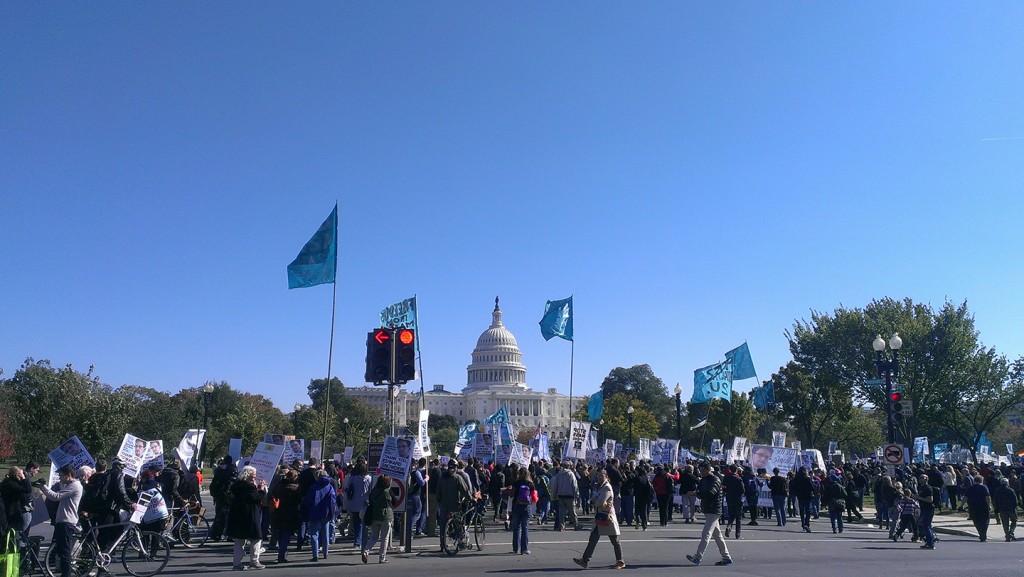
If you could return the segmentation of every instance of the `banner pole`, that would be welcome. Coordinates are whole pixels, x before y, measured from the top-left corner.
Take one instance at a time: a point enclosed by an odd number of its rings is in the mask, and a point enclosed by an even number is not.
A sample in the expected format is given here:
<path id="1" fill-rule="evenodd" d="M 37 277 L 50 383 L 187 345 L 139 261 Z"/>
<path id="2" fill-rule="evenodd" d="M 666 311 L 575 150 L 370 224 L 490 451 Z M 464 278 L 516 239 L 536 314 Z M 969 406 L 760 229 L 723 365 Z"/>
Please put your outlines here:
<path id="1" fill-rule="evenodd" d="M 570 433 L 571 431 L 571 424 L 573 416 L 573 382 L 574 360 L 574 340 L 571 340 L 570 369 L 570 394 L 569 396 L 570 400 L 569 409 L 568 413 L 570 418 Z"/>
<path id="2" fill-rule="evenodd" d="M 333 344 L 335 328 L 336 302 L 336 289 L 337 285 L 335 280 L 333 284 L 332 297 L 332 310 L 329 355 L 327 378 L 325 389 L 324 425 L 323 434 L 323 445 L 327 444 L 328 425 L 330 416 L 330 393 L 333 355 Z"/>

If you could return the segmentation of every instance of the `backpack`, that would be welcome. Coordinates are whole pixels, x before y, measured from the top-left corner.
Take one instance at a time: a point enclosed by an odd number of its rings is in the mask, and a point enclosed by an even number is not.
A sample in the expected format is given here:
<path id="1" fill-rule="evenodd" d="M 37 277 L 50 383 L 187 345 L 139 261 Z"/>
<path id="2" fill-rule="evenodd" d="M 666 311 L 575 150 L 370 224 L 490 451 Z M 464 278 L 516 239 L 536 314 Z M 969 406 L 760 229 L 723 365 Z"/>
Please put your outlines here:
<path id="1" fill-rule="evenodd" d="M 529 505 L 532 501 L 531 489 L 527 484 L 522 484 L 518 486 L 516 495 L 515 504 L 520 505 Z"/>

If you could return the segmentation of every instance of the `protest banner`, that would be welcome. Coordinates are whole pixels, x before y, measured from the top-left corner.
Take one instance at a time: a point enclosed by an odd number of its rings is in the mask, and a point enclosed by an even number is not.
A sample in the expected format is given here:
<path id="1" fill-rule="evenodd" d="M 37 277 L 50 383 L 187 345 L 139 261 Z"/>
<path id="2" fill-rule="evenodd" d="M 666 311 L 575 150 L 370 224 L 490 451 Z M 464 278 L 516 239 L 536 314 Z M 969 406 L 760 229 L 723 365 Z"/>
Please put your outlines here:
<path id="1" fill-rule="evenodd" d="M 649 460 L 652 458 L 651 453 L 651 448 L 650 439 L 640 438 L 639 441 L 639 448 L 637 457 L 642 460 Z"/>
<path id="2" fill-rule="evenodd" d="M 343 454 L 341 459 L 342 463 L 341 462 L 342 466 L 346 466 L 352 462 L 353 455 L 354 451 L 354 447 L 350 446 L 346 446 Z"/>
<path id="3" fill-rule="evenodd" d="M 124 464 L 124 474 L 130 477 L 137 478 L 142 468 L 149 443 L 145 440 L 126 433 L 118 451 L 117 456 Z"/>
<path id="4" fill-rule="evenodd" d="M 242 452 L 242 439 L 238 438 L 230 438 L 227 453 L 231 458 L 233 462 L 237 463 L 240 460 Z"/>
<path id="5" fill-rule="evenodd" d="M 734 460 L 744 460 L 746 455 L 747 443 L 747 437 L 734 437 L 734 439 L 732 451 Z"/>
<path id="6" fill-rule="evenodd" d="M 678 453 L 679 441 L 677 440 L 658 438 L 652 444 L 651 449 L 651 460 L 654 465 L 675 466 L 678 458 Z"/>
<path id="7" fill-rule="evenodd" d="M 497 447 L 496 460 L 496 464 L 504 466 L 510 463 L 512 452 L 515 445 L 500 445 Z"/>
<path id="8" fill-rule="evenodd" d="M 424 457 L 432 456 L 428 427 L 429 417 L 429 410 L 420 410 L 418 432 L 415 444 L 413 448 L 413 459 L 417 460 Z"/>
<path id="9" fill-rule="evenodd" d="M 285 435 L 281 434 L 268 434 L 270 433 L 264 435 L 263 441 L 267 443 L 284 446 L 286 439 Z"/>
<path id="10" fill-rule="evenodd" d="M 257 482 L 264 481 L 269 484 L 284 454 L 285 446 L 262 442 L 258 444 L 256 449 L 250 458 L 248 464 L 256 469 L 256 478 Z"/>
<path id="11" fill-rule="evenodd" d="M 311 440 L 310 451 L 310 459 L 322 460 L 322 440 Z"/>
<path id="12" fill-rule="evenodd" d="M 380 459 L 383 448 L 383 443 L 375 443 L 377 442 L 368 444 L 367 466 L 369 471 L 375 471 L 379 467 Z"/>
<path id="13" fill-rule="evenodd" d="M 190 429 L 185 432 L 175 451 L 180 462 L 183 470 L 188 470 L 198 459 L 200 447 L 204 441 L 205 429 Z"/>
<path id="14" fill-rule="evenodd" d="M 162 440 L 150 440 L 148 445 L 141 470 L 152 468 L 157 468 L 161 471 L 165 466 L 165 456 Z"/>
<path id="15" fill-rule="evenodd" d="M 588 449 L 586 453 L 585 461 L 588 465 L 595 466 L 605 460 L 604 448 L 600 449 Z"/>
<path id="16" fill-rule="evenodd" d="M 66 465 L 70 465 L 75 470 L 84 465 L 95 467 L 95 462 L 91 455 L 78 438 L 77 436 L 72 436 L 48 454 L 51 463 L 50 480 L 47 486 L 51 486 L 60 480 L 56 470 Z"/>
<path id="17" fill-rule="evenodd" d="M 493 462 L 495 449 L 493 441 L 493 435 L 490 433 L 483 433 L 476 435 L 473 439 L 473 453 L 476 458 L 484 462 Z"/>
<path id="18" fill-rule="evenodd" d="M 408 437 L 400 437 L 386 436 L 380 456 L 380 461 L 378 467 L 379 471 L 392 477 L 404 480 L 408 477 L 411 460 L 411 452 L 412 438 Z"/>
<path id="19" fill-rule="evenodd" d="M 779 447 L 785 447 L 786 436 L 786 432 L 776 431 L 772 431 L 772 446 Z"/>
<path id="20" fill-rule="evenodd" d="M 591 423 L 587 422 L 570 421 L 570 434 L 568 442 L 564 446 L 564 456 L 568 459 L 585 459 L 587 455 L 588 444 L 590 436 Z"/>
<path id="21" fill-rule="evenodd" d="M 305 449 L 305 439 L 292 439 L 286 442 L 283 457 L 283 462 L 290 465 L 296 461 L 304 461 Z"/>
<path id="22" fill-rule="evenodd" d="M 527 468 L 530 464 L 532 456 L 532 449 L 522 444 L 515 442 L 512 447 L 512 452 L 510 458 L 510 462 Z"/>
<path id="23" fill-rule="evenodd" d="M 616 441 L 613 439 L 606 439 L 603 447 L 606 458 L 610 458 L 616 456 L 615 449 Z"/>

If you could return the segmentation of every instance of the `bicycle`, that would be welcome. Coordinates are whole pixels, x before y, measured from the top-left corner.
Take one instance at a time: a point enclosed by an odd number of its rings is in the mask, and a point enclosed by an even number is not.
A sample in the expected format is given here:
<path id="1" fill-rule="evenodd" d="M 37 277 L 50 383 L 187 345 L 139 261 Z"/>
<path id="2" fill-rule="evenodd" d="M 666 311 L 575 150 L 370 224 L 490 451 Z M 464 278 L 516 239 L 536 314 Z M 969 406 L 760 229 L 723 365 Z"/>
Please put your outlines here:
<path id="1" fill-rule="evenodd" d="M 168 563 L 170 555 L 170 545 L 161 533 L 140 530 L 138 524 L 129 520 L 128 522 L 105 525 L 93 525 L 85 531 L 77 533 L 71 555 L 71 573 L 76 577 L 87 577 L 94 569 L 104 569 L 112 563 L 116 551 L 120 548 L 121 563 L 127 572 L 136 577 L 150 577 L 162 571 Z M 108 548 L 104 549 L 99 545 L 98 538 L 99 533 L 103 528 L 124 526 L 121 533 Z M 48 550 L 45 559 L 45 574 L 52 576 L 60 574 L 59 563 L 55 548 L 51 546 Z"/>
<path id="2" fill-rule="evenodd" d="M 483 521 L 483 516 L 479 506 L 471 505 L 466 512 L 447 512 L 447 523 L 442 542 L 442 549 L 449 556 L 456 556 L 461 549 L 470 548 L 467 528 L 472 526 L 475 545 L 480 552 L 486 543 L 486 533 Z"/>
<path id="3" fill-rule="evenodd" d="M 40 575 L 47 577 L 51 577 L 44 565 L 44 561 L 41 555 L 41 544 L 45 539 L 41 536 L 30 536 L 25 540 L 23 534 L 19 533 L 17 535 L 19 549 L 19 553 L 21 560 L 18 574 L 23 577 L 29 576 Z"/>
<path id="4" fill-rule="evenodd" d="M 206 543 L 210 535 L 210 522 L 204 517 L 205 509 L 194 500 L 190 500 L 187 505 L 173 509 L 172 514 L 177 518 L 168 533 L 184 546 L 188 548 L 195 548 L 200 547 Z"/>

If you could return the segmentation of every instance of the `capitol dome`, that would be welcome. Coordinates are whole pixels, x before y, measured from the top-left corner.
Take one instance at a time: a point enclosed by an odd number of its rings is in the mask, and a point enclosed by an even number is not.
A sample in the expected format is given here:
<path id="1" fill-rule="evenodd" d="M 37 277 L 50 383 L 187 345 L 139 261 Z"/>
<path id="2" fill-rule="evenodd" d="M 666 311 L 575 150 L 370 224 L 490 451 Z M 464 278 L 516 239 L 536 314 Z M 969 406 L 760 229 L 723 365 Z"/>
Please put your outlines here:
<path id="1" fill-rule="evenodd" d="M 480 336 L 472 353 L 472 362 L 467 369 L 467 384 L 464 393 L 495 389 L 514 389 L 528 391 L 525 378 L 526 368 L 522 363 L 522 355 L 515 337 L 503 324 L 501 311 L 496 296 L 491 325 Z"/>

